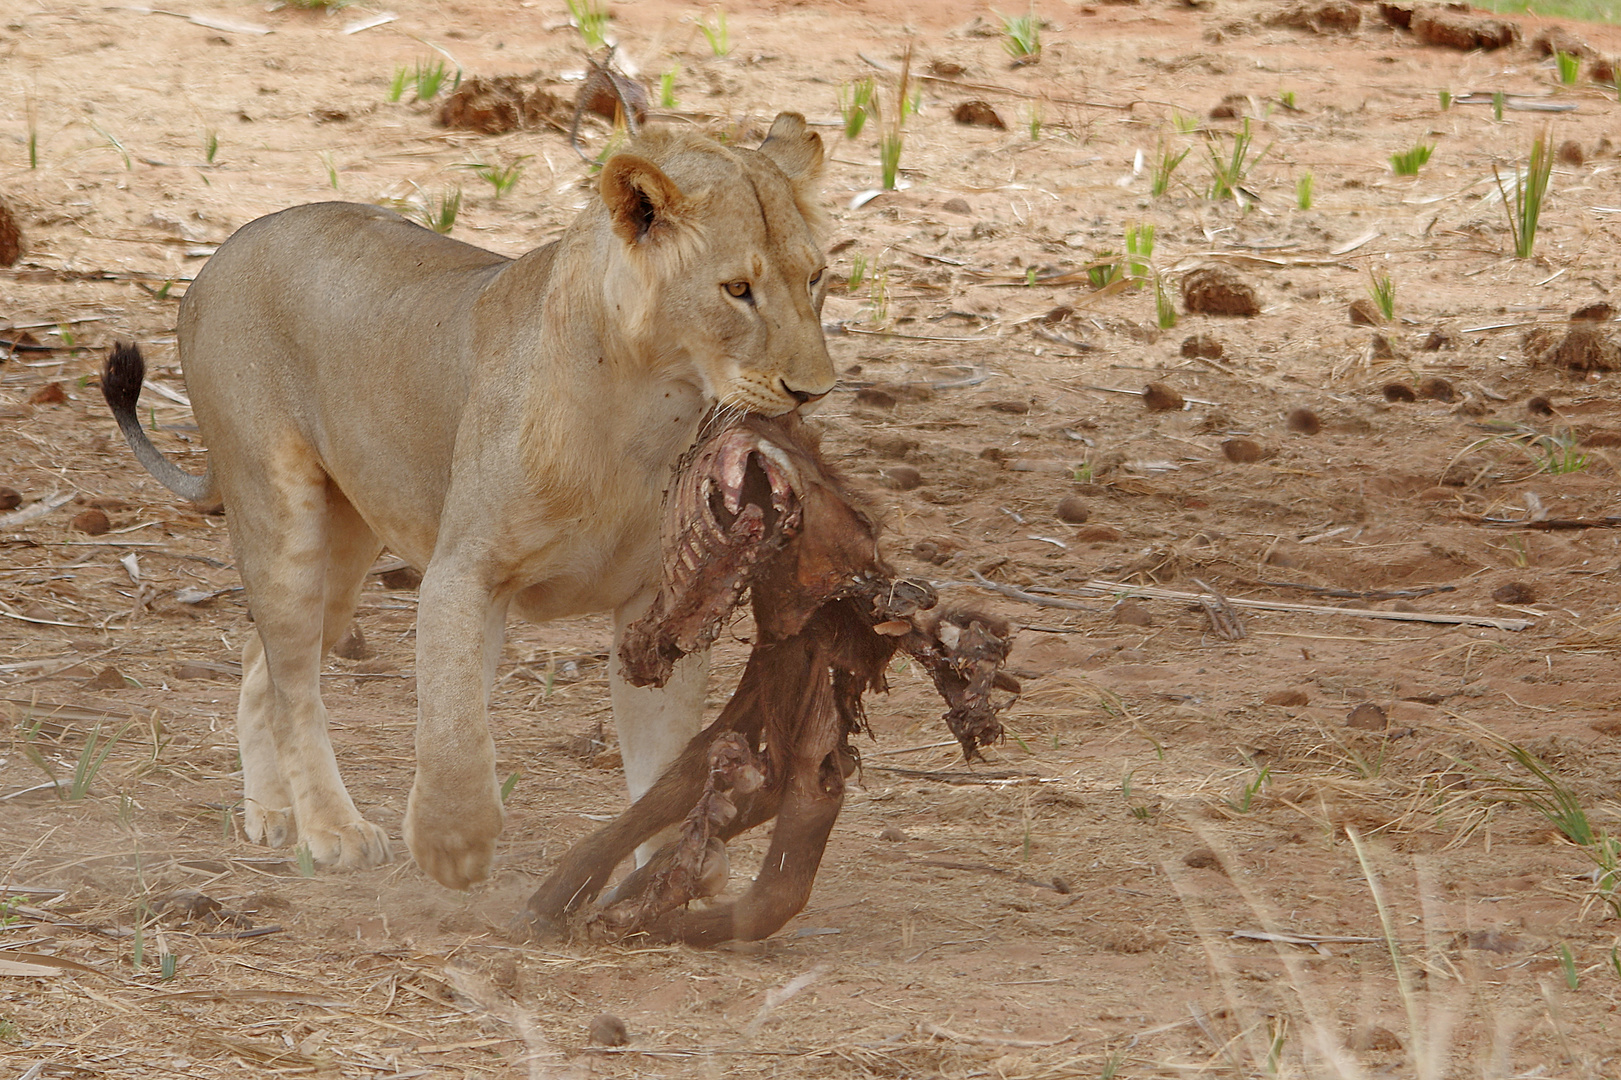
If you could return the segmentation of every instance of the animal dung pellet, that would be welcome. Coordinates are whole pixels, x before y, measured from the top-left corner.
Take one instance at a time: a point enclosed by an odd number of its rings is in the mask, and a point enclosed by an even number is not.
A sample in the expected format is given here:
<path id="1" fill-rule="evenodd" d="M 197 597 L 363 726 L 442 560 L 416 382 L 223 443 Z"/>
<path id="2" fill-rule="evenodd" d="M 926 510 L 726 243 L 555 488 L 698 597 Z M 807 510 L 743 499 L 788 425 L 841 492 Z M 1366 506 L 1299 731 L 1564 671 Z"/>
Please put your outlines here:
<path id="1" fill-rule="evenodd" d="M 954 197 L 947 200 L 942 204 L 941 209 L 945 211 L 967 217 L 973 213 L 972 208 L 966 200 L 960 197 Z"/>
<path id="2" fill-rule="evenodd" d="M 1321 431 L 1322 425 L 1321 421 L 1317 414 L 1311 409 L 1302 407 L 1291 410 L 1286 416 L 1286 425 L 1290 431 L 1308 435 L 1316 435 Z"/>
<path id="3" fill-rule="evenodd" d="M 29 403 L 35 405 L 58 404 L 64 403 L 68 399 L 63 385 L 59 382 L 53 381 L 46 384 L 34 392 L 28 399 Z"/>
<path id="4" fill-rule="evenodd" d="M 626 1045 L 630 1042 L 627 1028 L 623 1020 L 611 1013 L 602 1013 L 593 1018 L 588 1027 L 588 1039 L 591 1044 L 604 1046 L 615 1047 Z"/>
<path id="5" fill-rule="evenodd" d="M 1309 704 L 1309 696 L 1303 691 L 1296 689 L 1286 689 L 1273 692 L 1263 699 L 1265 704 L 1286 707 L 1302 707 Z"/>
<path id="6" fill-rule="evenodd" d="M 20 493 L 10 487 L 0 487 L 0 511 L 8 511 L 16 508 L 21 505 L 22 497 Z"/>
<path id="7" fill-rule="evenodd" d="M 952 115 L 956 123 L 968 126 L 979 126 L 999 130 L 1007 130 L 1006 123 L 989 103 L 982 100 L 968 100 L 960 103 L 953 108 Z"/>
<path id="8" fill-rule="evenodd" d="M 1062 522 L 1069 524 L 1083 524 L 1089 520 L 1089 508 L 1085 501 L 1078 497 L 1071 495 L 1060 500 L 1055 511 L 1055 516 Z"/>
<path id="9" fill-rule="evenodd" d="M 1455 401 L 1458 396 L 1452 384 L 1446 379 L 1435 376 L 1425 377 L 1420 383 L 1417 390 L 1418 396 L 1426 400 L 1433 400 L 1448 403 Z"/>
<path id="10" fill-rule="evenodd" d="M 374 654 L 358 624 L 352 624 L 346 633 L 333 647 L 333 653 L 340 658 L 357 661 L 371 658 Z"/>
<path id="11" fill-rule="evenodd" d="M 1184 856 L 1182 862 L 1188 867 L 1198 869 L 1211 869 L 1220 872 L 1222 868 L 1219 858 L 1211 848 L 1201 847 L 1188 851 Z"/>
<path id="12" fill-rule="evenodd" d="M 1116 606 L 1114 610 L 1114 621 L 1119 624 L 1146 628 L 1153 625 L 1152 616 L 1144 606 L 1131 601 L 1124 601 Z"/>
<path id="13" fill-rule="evenodd" d="M 14 215 L 4 201 L 0 199 L 0 266 L 12 266 L 20 259 L 23 247 L 20 229 Z"/>
<path id="14" fill-rule="evenodd" d="M 1558 160 L 1563 163 L 1576 166 L 1584 165 L 1585 159 L 1585 153 L 1580 142 L 1573 139 L 1568 139 L 1561 142 L 1557 151 Z"/>
<path id="15" fill-rule="evenodd" d="M 92 535 L 101 535 L 107 533 L 111 527 L 110 520 L 105 512 L 96 508 L 84 510 L 70 520 L 70 527 L 77 531 Z"/>
<path id="16" fill-rule="evenodd" d="M 1196 269 L 1183 276 L 1182 293 L 1184 308 L 1190 315 L 1196 313 L 1231 316 L 1253 316 L 1260 313 L 1261 307 L 1256 288 L 1235 271 L 1219 266 L 1209 266 Z"/>
<path id="17" fill-rule="evenodd" d="M 1221 359 L 1224 353 L 1224 348 L 1221 342 L 1210 334 L 1201 332 L 1189 336 L 1181 343 L 1180 352 L 1183 357 L 1211 359 Z"/>
<path id="18" fill-rule="evenodd" d="M 1362 702 L 1347 713 L 1346 725 L 1355 729 L 1373 731 L 1384 731 L 1388 726 L 1388 717 L 1386 711 L 1380 706 L 1371 702 Z"/>
<path id="19" fill-rule="evenodd" d="M 1163 383 L 1154 382 L 1147 384 L 1142 393 L 1143 402 L 1150 411 L 1178 411 L 1184 408 L 1185 400 L 1179 392 Z"/>
<path id="20" fill-rule="evenodd" d="M 1403 383 L 1393 382 L 1385 385 L 1382 389 L 1382 393 L 1385 400 L 1392 403 L 1410 403 L 1417 401 L 1417 395 L 1411 387 Z"/>
<path id="21" fill-rule="evenodd" d="M 1533 587 L 1522 582 L 1508 582 L 1495 589 L 1492 594 L 1492 599 L 1498 603 L 1516 605 L 1524 605 L 1536 602 L 1537 595 Z"/>
<path id="22" fill-rule="evenodd" d="M 1380 325 L 1383 320 L 1381 314 L 1371 300 L 1364 298 L 1358 298 L 1350 303 L 1348 307 L 1348 319 L 1352 325 L 1375 326 Z"/>
<path id="23" fill-rule="evenodd" d="M 1527 400 L 1526 407 L 1528 413 L 1535 416 L 1549 417 L 1555 414 L 1554 406 L 1546 396 L 1537 395 Z"/>
<path id="24" fill-rule="evenodd" d="M 913 490 L 923 485 L 924 480 L 920 471 L 912 466 L 904 465 L 889 466 L 880 472 L 880 477 L 886 486 L 894 490 L 905 491 Z"/>
<path id="25" fill-rule="evenodd" d="M 1224 456 L 1233 463 L 1242 464 L 1256 463 L 1264 459 L 1266 455 L 1264 448 L 1257 442 L 1244 438 L 1234 438 L 1223 441 L 1221 445 Z"/>

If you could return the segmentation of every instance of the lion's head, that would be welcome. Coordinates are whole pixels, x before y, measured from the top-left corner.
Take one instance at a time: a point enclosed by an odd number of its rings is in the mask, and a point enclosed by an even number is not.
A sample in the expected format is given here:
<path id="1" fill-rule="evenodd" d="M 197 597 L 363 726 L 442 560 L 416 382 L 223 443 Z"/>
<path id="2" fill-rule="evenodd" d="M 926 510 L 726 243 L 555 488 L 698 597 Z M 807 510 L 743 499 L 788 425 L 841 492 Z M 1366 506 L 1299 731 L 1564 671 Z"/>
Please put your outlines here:
<path id="1" fill-rule="evenodd" d="M 734 149 L 690 134 L 651 131 L 605 163 L 598 185 L 614 241 L 608 243 L 605 300 L 619 332 L 669 376 L 693 382 L 713 403 L 772 417 L 824 396 L 834 387 L 835 376 L 819 322 L 827 277 L 814 198 L 823 156 L 821 140 L 796 113 L 782 113 L 758 150 Z"/>

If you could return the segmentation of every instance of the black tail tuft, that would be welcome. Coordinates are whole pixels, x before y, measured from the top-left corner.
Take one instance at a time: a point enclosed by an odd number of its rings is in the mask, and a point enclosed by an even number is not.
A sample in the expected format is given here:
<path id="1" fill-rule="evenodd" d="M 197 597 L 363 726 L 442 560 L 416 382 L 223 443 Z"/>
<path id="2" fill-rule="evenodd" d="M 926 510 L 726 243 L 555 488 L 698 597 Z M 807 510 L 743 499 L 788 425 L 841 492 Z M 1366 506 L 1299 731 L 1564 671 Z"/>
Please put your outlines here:
<path id="1" fill-rule="evenodd" d="M 132 343 L 120 341 L 114 344 L 103 369 L 101 384 L 103 395 L 115 416 L 135 411 L 143 383 L 145 372 L 144 360 L 138 347 Z"/>

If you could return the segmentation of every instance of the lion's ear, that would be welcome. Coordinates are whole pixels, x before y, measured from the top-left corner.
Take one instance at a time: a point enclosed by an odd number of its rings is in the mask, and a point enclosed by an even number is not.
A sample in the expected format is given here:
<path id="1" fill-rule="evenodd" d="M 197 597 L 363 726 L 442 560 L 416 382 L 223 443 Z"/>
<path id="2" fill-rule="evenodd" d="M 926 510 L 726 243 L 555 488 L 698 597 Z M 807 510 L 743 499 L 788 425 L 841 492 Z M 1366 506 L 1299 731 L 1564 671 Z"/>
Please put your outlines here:
<path id="1" fill-rule="evenodd" d="M 599 188 L 615 231 L 626 243 L 636 243 L 661 225 L 671 223 L 686 202 L 683 194 L 671 179 L 652 162 L 635 154 L 619 153 L 610 158 L 602 169 Z"/>
<path id="2" fill-rule="evenodd" d="M 771 158 L 796 187 L 819 178 L 823 162 L 823 145 L 820 135 L 808 129 L 804 118 L 800 113 L 784 112 L 778 115 L 759 151 Z"/>

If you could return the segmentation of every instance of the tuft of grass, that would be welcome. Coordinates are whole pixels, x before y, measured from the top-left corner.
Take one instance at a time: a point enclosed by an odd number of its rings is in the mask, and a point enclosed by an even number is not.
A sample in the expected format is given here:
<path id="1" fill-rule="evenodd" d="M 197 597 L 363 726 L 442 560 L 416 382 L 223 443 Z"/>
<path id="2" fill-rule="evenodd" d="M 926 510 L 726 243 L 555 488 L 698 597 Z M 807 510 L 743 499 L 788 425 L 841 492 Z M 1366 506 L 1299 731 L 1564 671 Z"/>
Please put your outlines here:
<path id="1" fill-rule="evenodd" d="M 1261 766 L 1253 778 L 1238 787 L 1232 796 L 1225 800 L 1227 806 L 1238 813 L 1248 813 L 1254 806 L 1255 798 L 1264 788 L 1270 780 L 1270 766 Z"/>
<path id="2" fill-rule="evenodd" d="M 503 804 L 508 800 L 520 779 L 522 775 L 521 771 L 513 771 L 506 779 L 501 786 L 500 791 L 500 798 Z"/>
<path id="3" fill-rule="evenodd" d="M 727 57 L 731 48 L 726 16 L 724 9 L 716 6 L 712 17 L 706 16 L 697 21 L 698 27 L 708 42 L 712 55 L 718 58 Z"/>
<path id="4" fill-rule="evenodd" d="M 867 267 L 867 259 L 865 254 L 858 252 L 852 255 L 851 264 L 851 269 L 846 281 L 847 291 L 853 293 L 861 285 L 865 278 Z"/>
<path id="5" fill-rule="evenodd" d="M 22 904 L 24 896 L 18 895 L 0 901 L 0 929 L 8 926 L 18 921 L 22 917 L 15 912 Z"/>
<path id="6" fill-rule="evenodd" d="M 1102 290 L 1124 279 L 1126 271 L 1118 253 L 1111 251 L 1105 251 L 1099 253 L 1086 268 L 1088 282 L 1095 290 Z"/>
<path id="7" fill-rule="evenodd" d="M 410 69 L 403 66 L 397 66 L 392 77 L 386 97 L 387 101 L 391 103 L 400 101 L 410 80 L 411 74 Z"/>
<path id="8" fill-rule="evenodd" d="M 1253 138 L 1250 119 L 1245 117 L 1240 130 L 1231 134 L 1231 143 L 1222 151 L 1217 150 L 1216 137 L 1212 136 L 1206 146 L 1211 165 L 1212 181 L 1207 197 L 1217 202 L 1231 197 L 1244 206 L 1247 201 L 1242 189 L 1251 170 L 1264 159 L 1271 148 L 1271 143 L 1258 154 L 1252 156 Z"/>
<path id="9" fill-rule="evenodd" d="M 1189 135 L 1196 133 L 1200 127 L 1200 119 L 1196 116 L 1192 116 L 1173 110 L 1172 117 L 1172 125 L 1174 130 L 1180 134 Z"/>
<path id="10" fill-rule="evenodd" d="M 1580 71 L 1580 57 L 1575 54 L 1559 51 L 1555 51 L 1554 57 L 1559 81 L 1562 86 L 1574 86 L 1578 82 Z"/>
<path id="11" fill-rule="evenodd" d="M 659 104 L 661 109 L 674 109 L 678 107 L 677 101 L 674 91 L 675 80 L 680 71 L 679 64 L 660 74 L 659 91 Z"/>
<path id="12" fill-rule="evenodd" d="M 109 146 L 119 154 L 123 161 L 126 171 L 132 171 L 133 167 L 131 156 L 120 140 L 94 121 L 89 121 L 90 127 L 105 139 Z"/>
<path id="13" fill-rule="evenodd" d="M 1397 176 L 1416 176 L 1420 170 L 1429 160 L 1435 148 L 1434 144 L 1420 143 L 1409 149 L 1391 155 L 1390 160 L 1393 171 Z"/>
<path id="14" fill-rule="evenodd" d="M 1564 475 L 1581 471 L 1591 464 L 1591 456 L 1578 450 L 1576 436 L 1568 431 L 1556 436 L 1541 436 L 1537 443 L 1544 454 L 1540 470 L 1551 474 Z"/>
<path id="15" fill-rule="evenodd" d="M 500 166 L 482 163 L 465 163 L 455 167 L 469 169 L 479 178 L 490 184 L 494 190 L 493 198 L 498 200 L 513 189 L 524 171 L 523 163 L 534 155 L 522 155 Z"/>
<path id="16" fill-rule="evenodd" d="M 1178 153 L 1173 153 L 1162 141 L 1151 164 L 1151 195 L 1155 198 L 1162 198 L 1167 192 L 1173 175 L 1191 151 L 1191 147 L 1185 148 Z"/>
<path id="17" fill-rule="evenodd" d="M 570 22 L 577 30 L 587 48 L 593 50 L 603 48 L 606 44 L 606 36 L 608 13 L 605 7 L 596 0 L 565 0 Z"/>
<path id="18" fill-rule="evenodd" d="M 912 90 L 910 72 L 912 51 L 909 45 L 904 55 L 900 76 L 895 89 L 895 106 L 880 137 L 880 161 L 883 189 L 892 190 L 897 186 L 900 162 L 904 147 L 904 126 L 907 116 L 907 104 Z"/>
<path id="19" fill-rule="evenodd" d="M 163 952 L 160 956 L 160 981 L 172 981 L 176 975 L 176 955 L 171 952 Z"/>
<path id="20" fill-rule="evenodd" d="M 1451 91 L 1446 89 L 1440 89 L 1437 94 L 1439 107 L 1441 111 L 1448 111 L 1452 106 L 1454 97 Z"/>
<path id="21" fill-rule="evenodd" d="M 1039 141 L 1044 121 L 1044 111 L 1040 103 L 1034 103 L 1030 107 L 1027 119 L 1029 136 L 1032 142 Z"/>
<path id="22" fill-rule="evenodd" d="M 329 185 L 334 190 L 339 189 L 339 172 L 332 154 L 328 151 L 319 155 L 327 175 Z"/>
<path id="23" fill-rule="evenodd" d="M 1162 330 L 1169 330 L 1177 325 L 1178 317 L 1175 305 L 1170 292 L 1167 288 L 1164 276 L 1156 272 L 1153 279 L 1154 283 L 1156 318 L 1157 326 Z"/>
<path id="24" fill-rule="evenodd" d="M 418 219 L 427 227 L 440 234 L 447 235 L 452 231 L 459 213 L 463 193 L 459 186 L 449 186 L 444 188 L 437 199 L 427 198 L 417 214 Z"/>
<path id="25" fill-rule="evenodd" d="M 1579 988 L 1579 975 L 1573 954 L 1567 943 L 1561 941 L 1557 947 L 1557 951 L 1567 987 L 1572 992 Z"/>
<path id="26" fill-rule="evenodd" d="M 1003 46 L 1017 63 L 1032 63 L 1038 59 L 1041 51 L 1040 34 L 1040 20 L 1032 10 L 1021 16 L 1001 16 L 1003 24 Z"/>
<path id="27" fill-rule="evenodd" d="M 1385 322 L 1393 321 L 1395 316 L 1395 284 L 1388 273 L 1377 273 L 1370 269 L 1369 295 Z"/>
<path id="28" fill-rule="evenodd" d="M 1282 91 L 1279 95 L 1279 102 L 1287 109 L 1291 111 L 1298 111 L 1297 100 L 1297 96 L 1295 91 Z"/>
<path id="29" fill-rule="evenodd" d="M 1541 214 L 1549 188 L 1553 161 L 1553 152 L 1550 132 L 1546 128 L 1533 142 L 1526 167 L 1523 171 L 1515 169 L 1512 200 L 1497 167 L 1493 167 L 1494 178 L 1503 200 L 1516 257 L 1528 258 L 1532 257 Z"/>
<path id="30" fill-rule="evenodd" d="M 449 74 L 445 61 L 440 59 L 428 64 L 418 61 L 414 69 L 413 78 L 415 89 L 415 101 L 422 102 L 432 100 L 440 93 Z M 452 90 L 459 85 L 461 75 L 458 70 L 451 85 Z"/>
<path id="31" fill-rule="evenodd" d="M 1153 224 L 1139 223 L 1126 226 L 1124 233 L 1124 241 L 1127 254 L 1126 275 L 1131 288 L 1140 288 L 1148 281 L 1149 265 L 1154 249 L 1154 228 Z"/>
<path id="32" fill-rule="evenodd" d="M 1596 893 L 1611 910 L 1612 915 L 1621 915 L 1621 896 L 1616 889 L 1621 880 L 1621 840 L 1594 826 L 1577 796 L 1548 765 L 1524 748 L 1505 739 L 1488 734 L 1489 739 L 1531 776 L 1530 781 L 1504 781 L 1503 785 L 1517 800 L 1540 814 L 1584 854 L 1595 867 L 1594 880 Z"/>
<path id="33" fill-rule="evenodd" d="M 1296 202 L 1299 209 L 1304 210 L 1310 210 L 1313 204 L 1314 176 L 1309 172 L 1296 179 Z"/>
<path id="34" fill-rule="evenodd" d="M 888 271 L 885 269 L 874 272 L 871 278 L 869 287 L 870 317 L 873 324 L 882 325 L 887 321 L 890 295 Z"/>
<path id="35" fill-rule="evenodd" d="M 838 91 L 838 102 L 843 122 L 843 130 L 847 140 L 855 140 L 861 133 L 869 117 L 876 112 L 876 83 L 872 77 L 859 80 L 854 80 L 841 86 Z"/>
<path id="36" fill-rule="evenodd" d="M 312 850 L 307 842 L 298 844 L 295 850 L 295 858 L 300 875 L 306 878 L 312 878 L 317 874 Z"/>

